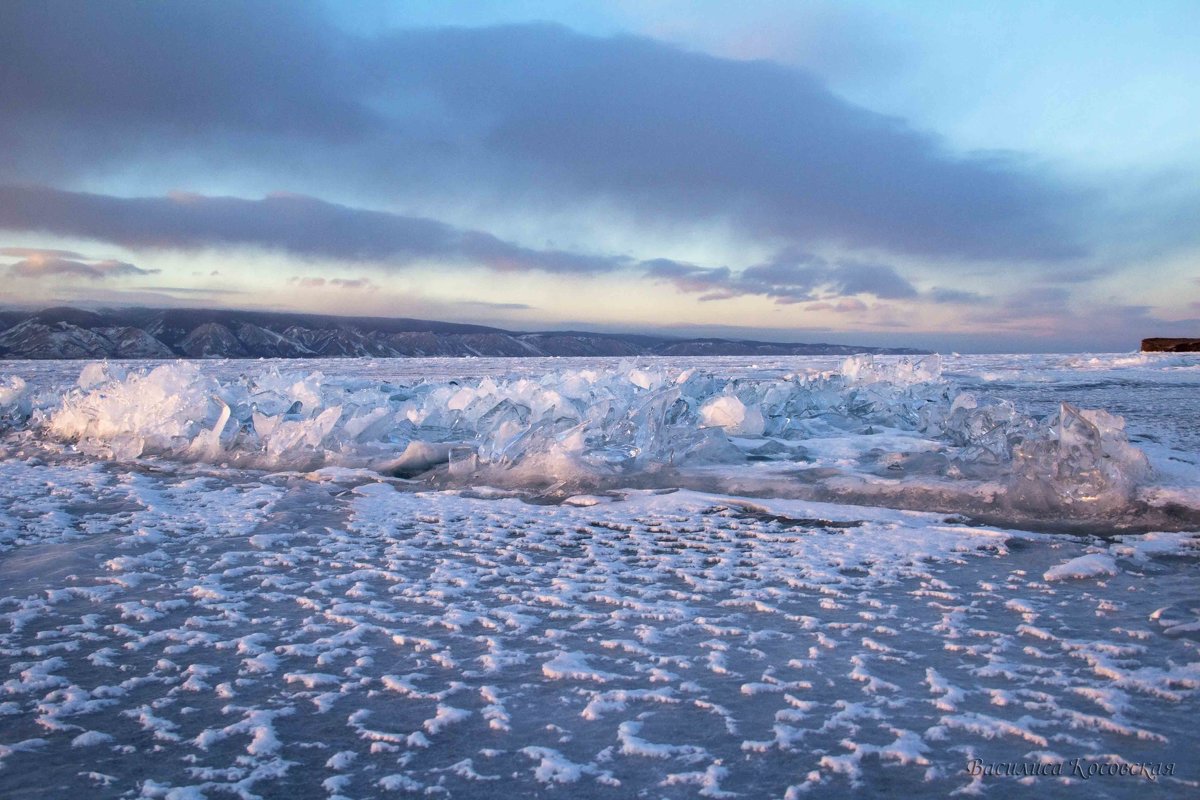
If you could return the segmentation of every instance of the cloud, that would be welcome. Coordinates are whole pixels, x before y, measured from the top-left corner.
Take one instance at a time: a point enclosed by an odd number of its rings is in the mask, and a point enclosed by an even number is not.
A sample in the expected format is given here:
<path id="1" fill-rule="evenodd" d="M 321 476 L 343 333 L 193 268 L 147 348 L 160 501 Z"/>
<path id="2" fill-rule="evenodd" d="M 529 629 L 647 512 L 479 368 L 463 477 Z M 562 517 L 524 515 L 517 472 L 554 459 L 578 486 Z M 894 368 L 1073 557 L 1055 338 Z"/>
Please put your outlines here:
<path id="1" fill-rule="evenodd" d="M 1072 292 L 1062 287 L 1034 287 L 1019 290 L 1007 296 L 1000 305 L 1000 319 L 1011 320 L 1034 318 L 1064 319 L 1071 315 Z"/>
<path id="2" fill-rule="evenodd" d="M 464 300 L 456 302 L 456 305 L 460 306 L 490 310 L 533 310 L 537 307 L 524 303 L 506 302 L 472 301 Z"/>
<path id="3" fill-rule="evenodd" d="M 632 205 L 641 213 L 685 219 L 727 217 L 749 232 L 804 244 L 825 241 L 914 253 L 989 258 L 1064 258 L 1082 253 L 1058 212 L 1080 201 L 1010 156 L 960 157 L 949 154 L 936 138 L 910 129 L 904 123 L 848 104 L 805 73 L 770 63 L 734 61 L 684 51 L 638 37 L 596 39 L 551 26 L 409 31 L 387 38 L 380 56 L 403 86 L 432 95 L 451 118 L 473 122 L 490 157 L 515 165 L 561 199 L 582 193 Z"/>
<path id="4" fill-rule="evenodd" d="M 370 125 L 373 116 L 357 98 L 347 97 L 346 84 L 357 71 L 344 49 L 349 43 L 321 17 L 317 3 L 264 0 L 249 4 L 225 0 L 175 4 L 117 0 L 92 6 L 64 0 L 18 1 L 7 6 L 0 41 L 5 67 L 2 83 L 10 134 L 24 145 L 22 131 L 50 129 L 50 148 L 67 140 L 83 144 L 90 136 L 99 150 L 121 147 L 110 135 L 120 131 L 145 131 L 141 144 L 160 145 L 153 137 L 256 131 L 274 136 L 298 135 L 336 140 Z M 54 125 L 83 120 L 96 124 L 92 130 L 74 131 Z M 66 151 L 63 156 L 89 156 L 88 152 Z"/>
<path id="5" fill-rule="evenodd" d="M 50 249 L 45 249 L 18 247 L 0 248 L 0 256 L 14 257 L 27 259 L 34 258 L 59 258 L 81 260 L 89 260 L 83 255 L 73 251 Z"/>
<path id="6" fill-rule="evenodd" d="M 992 302 L 992 298 L 971 291 L 954 289 L 943 287 L 934 287 L 924 295 L 934 303 L 945 304 L 984 304 Z"/>
<path id="7" fill-rule="evenodd" d="M 435 220 L 353 208 L 299 195 L 275 194 L 259 200 L 177 193 L 166 197 L 122 198 L 37 187 L 0 186 L 0 230 L 35 231 L 114 243 L 133 250 L 156 249 L 193 250 L 245 246 L 275 250 L 306 258 L 323 258 L 404 266 L 427 259 L 483 266 L 498 271 L 537 270 L 556 273 L 588 274 L 612 271 L 627 260 L 551 250 L 534 250 L 506 242 L 486 232 L 460 229 Z"/>
<path id="8" fill-rule="evenodd" d="M 0 90 L 5 98 L 0 140 L 7 156 L 0 181 L 67 181 L 130 164 L 177 166 L 182 152 L 191 175 L 270 175 L 279 184 L 328 187 L 335 196 L 370 196 L 377 205 L 484 203 L 515 218 L 549 210 L 588 213 L 600 204 L 622 210 L 630 219 L 690 226 L 718 220 L 744 235 L 805 248 L 821 245 L 968 259 L 1067 259 L 1087 252 L 1075 224 L 1089 198 L 1015 156 L 951 154 L 938 138 L 844 101 L 804 71 L 768 62 L 722 59 L 634 36 L 592 37 L 551 25 L 405 30 L 364 37 L 339 30 L 315 3 L 85 3 L 45 1 L 8 8 L 0 34 Z"/>
<path id="9" fill-rule="evenodd" d="M 680 291 L 701 294 L 701 300 L 710 301 L 749 295 L 759 295 L 775 299 L 777 304 L 793 304 L 834 297 L 867 294 L 883 299 L 905 299 L 918 297 L 917 289 L 890 266 L 847 261 L 832 262 L 815 255 L 787 248 L 769 262 L 735 272 L 726 267 L 708 268 L 662 259 L 645 262 L 643 266 L 649 276 L 675 285 Z"/>
<path id="10" fill-rule="evenodd" d="M 334 278 L 329 281 L 331 286 L 344 289 L 376 289 L 379 287 L 367 278 L 356 278 L 352 279 L 340 278 Z"/>
<path id="11" fill-rule="evenodd" d="M 1152 337 L 1195 337 L 1200 329 L 1200 317 L 1171 319 L 1160 316 L 1160 311 L 1153 306 L 1135 303 L 1095 303 L 1073 302 L 1068 294 L 1039 298 L 1026 293 L 1018 293 L 1008 300 L 1002 312 L 984 320 L 993 331 L 1011 330 L 1041 334 L 1043 339 L 1059 345 L 1048 349 L 1062 351 L 1081 350 L 1087 352 L 1127 352 L 1138 349 L 1141 339 Z"/>
<path id="12" fill-rule="evenodd" d="M 1060 287 L 1030 287 L 996 299 L 993 305 L 970 309 L 959 324 L 969 330 L 984 332 L 993 339 L 990 343 L 984 337 L 968 346 L 986 351 L 1005 347 L 1053 352 L 1127 352 L 1137 349 L 1141 339 L 1153 336 L 1193 336 L 1200 327 L 1200 319 L 1166 319 L 1152 306 L 1135 303 L 1095 303 L 1074 295 L 1068 289 Z"/>
<path id="13" fill-rule="evenodd" d="M 137 276 L 156 274 L 159 270 L 147 270 L 126 262 L 111 260 L 90 260 L 86 261 L 64 258 L 52 255 L 45 255 L 56 251 L 34 251 L 29 257 L 16 262 L 8 266 L 9 276 L 31 279 L 38 279 L 50 277 L 72 276 L 93 280 L 99 280 L 118 277 Z"/>
<path id="14" fill-rule="evenodd" d="M 890 266 L 846 260 L 834 262 L 788 247 L 770 261 L 736 272 L 727 267 L 707 268 L 666 259 L 639 261 L 629 258 L 526 248 L 481 231 L 465 230 L 435 220 L 353 208 L 299 195 L 275 194 L 259 200 L 177 193 L 164 197 L 121 198 L 38 187 L 0 186 L 0 230 L 31 231 L 103 241 L 134 250 L 199 250 L 243 246 L 279 251 L 307 259 L 326 259 L 402 267 L 428 261 L 484 267 L 500 272 L 533 270 L 560 274 L 591 275 L 629 270 L 672 283 L 681 291 L 701 294 L 702 301 L 760 294 L 785 304 L 863 293 L 890 300 L 917 297 L 917 290 Z M 302 287 L 370 288 L 365 279 L 296 276 L 290 281 Z"/>
<path id="15" fill-rule="evenodd" d="M 190 287 L 168 286 L 145 286 L 138 288 L 142 291 L 149 292 L 164 292 L 203 295 L 241 295 L 252 294 L 248 290 L 227 288 Z"/>
<path id="16" fill-rule="evenodd" d="M 366 277 L 354 278 L 336 278 L 328 279 L 321 277 L 295 276 L 288 279 L 289 283 L 304 288 L 321 288 L 327 286 L 342 289 L 363 289 L 376 290 L 380 287 Z"/>
<path id="17" fill-rule="evenodd" d="M 805 311 L 833 311 L 837 313 L 858 313 L 868 310 L 868 305 L 856 298 L 844 298 L 833 303 L 829 302 L 815 303 L 805 306 Z"/>

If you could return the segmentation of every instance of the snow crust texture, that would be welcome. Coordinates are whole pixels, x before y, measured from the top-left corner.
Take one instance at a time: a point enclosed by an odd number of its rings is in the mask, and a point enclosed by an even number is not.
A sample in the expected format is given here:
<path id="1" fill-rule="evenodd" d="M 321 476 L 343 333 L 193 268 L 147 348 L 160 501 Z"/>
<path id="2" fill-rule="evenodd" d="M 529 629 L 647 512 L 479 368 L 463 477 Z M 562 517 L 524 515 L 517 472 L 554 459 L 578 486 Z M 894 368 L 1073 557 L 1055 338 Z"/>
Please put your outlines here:
<path id="1" fill-rule="evenodd" d="M 1170 533 L 1105 542 L 956 525 L 935 516 L 781 500 L 759 502 L 691 492 L 635 492 L 594 505 L 535 506 L 517 499 L 399 491 L 387 482 L 346 481 L 340 472 L 273 477 L 127 472 L 108 464 L 41 466 L 0 461 L 7 551 L 0 563 L 0 715 L 0 794 L 170 797 L 380 797 L 409 793 L 462 797 L 529 796 L 555 785 L 583 797 L 782 797 L 886 784 L 932 796 L 990 790 L 963 770 L 971 757 L 1017 761 L 1083 758 L 1085 763 L 1184 760 L 1200 743 L 1189 720 L 1200 686 L 1194 599 L 1195 535 Z M 1170 776 L 1088 786 L 1096 796 L 1181 796 L 1200 790 L 1194 770 Z M 1036 786 L 999 783 L 1000 795 L 1068 786 L 1071 779 L 1039 778 Z"/>

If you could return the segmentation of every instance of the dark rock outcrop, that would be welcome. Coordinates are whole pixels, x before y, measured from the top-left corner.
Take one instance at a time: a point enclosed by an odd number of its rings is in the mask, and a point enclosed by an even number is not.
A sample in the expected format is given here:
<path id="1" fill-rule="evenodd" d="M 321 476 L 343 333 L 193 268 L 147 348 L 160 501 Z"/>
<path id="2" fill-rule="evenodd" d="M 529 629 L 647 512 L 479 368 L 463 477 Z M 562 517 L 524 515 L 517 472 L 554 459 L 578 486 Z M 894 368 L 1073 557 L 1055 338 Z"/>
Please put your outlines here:
<path id="1" fill-rule="evenodd" d="M 1200 338 L 1149 338 L 1141 340 L 1141 352 L 1171 352 L 1175 353 L 1186 352 L 1200 352 Z"/>
<path id="2" fill-rule="evenodd" d="M 920 352 L 902 348 L 871 348 L 824 344 L 776 343 L 713 338 L 687 339 L 658 336 L 567 331 L 524 333 L 473 325 L 409 319 L 367 318 L 227 310 L 161 309 L 124 309 L 93 312 L 67 308 L 56 308 L 34 313 L 0 310 L 0 357 L 40 359 L 97 358 L 244 358 L 481 356 L 485 357 L 610 356 L 664 355 L 669 356 L 738 355 L 756 356 L 873 353 L 910 354 Z"/>

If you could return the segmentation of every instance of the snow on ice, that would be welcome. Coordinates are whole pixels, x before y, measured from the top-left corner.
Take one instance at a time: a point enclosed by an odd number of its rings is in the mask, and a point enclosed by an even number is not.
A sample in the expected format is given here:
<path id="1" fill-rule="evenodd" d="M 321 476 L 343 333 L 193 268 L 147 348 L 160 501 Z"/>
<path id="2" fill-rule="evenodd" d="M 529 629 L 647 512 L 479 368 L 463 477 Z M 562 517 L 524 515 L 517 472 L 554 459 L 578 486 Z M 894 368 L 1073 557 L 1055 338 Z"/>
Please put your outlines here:
<path id="1" fill-rule="evenodd" d="M 1193 522 L 1200 471 L 1190 428 L 1143 415 L 1140 391 L 1195 397 L 1196 359 L 1037 358 L 964 361 L 788 360 L 756 365 L 726 362 L 445 363 L 318 365 L 254 363 L 78 366 L 6 364 L 0 395 L 0 789 L 3 796 L 220 797 L 772 797 L 966 794 L 1175 798 L 1200 793 L 1194 709 L 1200 696 L 1200 614 L 1195 593 L 1200 537 Z M 1083 769 L 1015 778 L 972 773 L 969 763 L 1053 764 L 1075 759 Z M 1073 375 L 1091 388 L 1080 392 L 1108 412 L 1060 396 Z M 1161 762 L 1175 769 L 1131 777 L 1132 766 Z"/>

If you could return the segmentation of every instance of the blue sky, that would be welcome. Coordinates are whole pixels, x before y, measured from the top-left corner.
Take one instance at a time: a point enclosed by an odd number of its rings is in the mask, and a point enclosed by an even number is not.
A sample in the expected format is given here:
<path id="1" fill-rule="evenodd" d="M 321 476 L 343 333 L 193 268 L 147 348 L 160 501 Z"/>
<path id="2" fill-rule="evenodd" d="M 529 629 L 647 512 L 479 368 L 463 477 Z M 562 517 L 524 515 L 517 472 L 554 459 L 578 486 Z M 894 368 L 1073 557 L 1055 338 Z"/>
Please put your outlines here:
<path id="1" fill-rule="evenodd" d="M 231 306 L 397 315 L 480 322 L 521 329 L 580 327 L 979 350 L 1131 350 L 1146 335 L 1198 335 L 1200 314 L 1200 4 L 844 2 L 663 2 L 595 3 L 19 3 L 6 5 L 0 33 L 0 153 L 0 302 Z"/>

